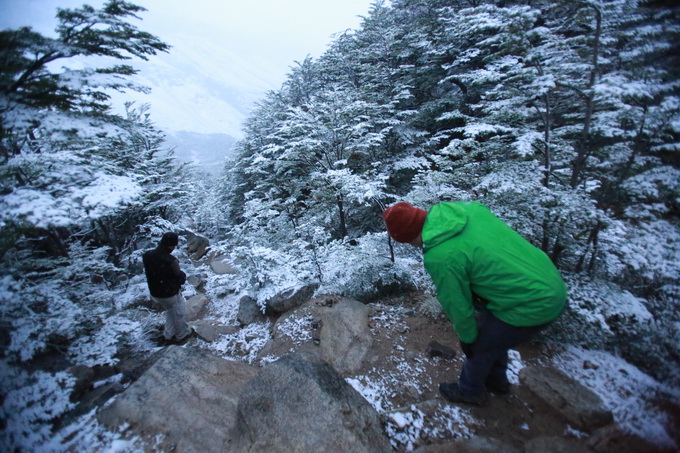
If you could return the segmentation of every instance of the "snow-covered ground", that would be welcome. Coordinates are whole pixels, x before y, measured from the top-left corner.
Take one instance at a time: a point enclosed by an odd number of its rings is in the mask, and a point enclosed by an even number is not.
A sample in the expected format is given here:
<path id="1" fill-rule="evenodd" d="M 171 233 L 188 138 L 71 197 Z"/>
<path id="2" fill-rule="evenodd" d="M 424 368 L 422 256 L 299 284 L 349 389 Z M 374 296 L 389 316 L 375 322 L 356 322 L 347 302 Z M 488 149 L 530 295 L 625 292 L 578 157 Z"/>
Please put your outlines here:
<path id="1" fill-rule="evenodd" d="M 597 393 L 614 416 L 615 421 L 626 431 L 666 449 L 678 448 L 671 429 L 672 422 L 662 408 L 663 401 L 680 405 L 680 391 L 657 381 L 624 360 L 608 352 L 571 347 L 557 349 L 550 359 L 552 364 Z M 411 451 L 423 437 L 454 439 L 474 436 L 476 428 L 484 424 L 484 420 L 475 419 L 468 407 L 436 402 L 426 410 L 416 405 L 397 407 L 393 404 L 395 390 L 410 387 L 418 394 L 425 394 L 425 386 L 434 386 L 426 378 L 428 368 L 434 364 L 417 357 L 413 360 L 400 362 L 390 373 L 383 370 L 346 378 L 347 382 L 365 398 L 386 421 L 385 429 L 394 447 L 401 451 Z M 93 411 L 82 416 L 70 425 L 51 435 L 36 432 L 34 436 L 49 440 L 37 444 L 40 452 L 81 451 L 130 453 L 142 451 L 141 439 L 124 439 L 120 434 L 109 431 L 98 423 Z M 202 344 L 202 348 L 226 359 L 246 361 L 252 363 L 271 336 L 271 322 L 263 322 L 250 325 L 213 343 Z M 212 301 L 209 306 L 210 318 L 226 325 L 235 325 L 239 293 L 222 294 L 222 289 L 227 282 L 224 277 L 207 272 L 205 268 L 185 266 L 192 273 L 207 273 L 206 290 Z M 396 333 L 390 340 L 396 359 L 410 340 L 404 309 L 398 305 L 378 305 L 373 318 L 374 334 L 379 331 Z M 290 318 L 280 326 L 279 332 L 296 344 L 311 340 L 312 320 L 304 318 Z M 519 384 L 518 373 L 526 365 L 518 351 L 510 351 L 509 378 L 512 384 Z M 117 300 L 121 307 L 138 297 L 143 288 L 143 280 L 133 282 Z M 5 406 L 11 403 L 13 398 L 23 398 L 14 404 L 17 408 L 30 406 L 41 399 L 22 392 L 6 395 Z M 49 392 L 39 384 L 48 380 L 38 380 L 33 391 L 39 393 Z M 279 357 L 259 358 L 259 364 L 264 364 Z M 157 324 L 161 322 L 161 314 L 149 314 Z M 196 293 L 192 286 L 187 288 L 186 297 Z M 147 323 L 139 321 L 136 328 L 143 328 Z"/>
<path id="2" fill-rule="evenodd" d="M 606 407 L 612 411 L 615 420 L 626 430 L 665 448 L 679 448 L 667 429 L 671 424 L 666 413 L 660 409 L 659 404 L 669 400 L 676 405 L 680 404 L 680 390 L 672 388 L 655 380 L 624 360 L 604 351 L 593 351 L 575 347 L 568 347 L 566 351 L 553 358 L 554 364 L 571 377 L 588 387 L 601 397 Z"/>

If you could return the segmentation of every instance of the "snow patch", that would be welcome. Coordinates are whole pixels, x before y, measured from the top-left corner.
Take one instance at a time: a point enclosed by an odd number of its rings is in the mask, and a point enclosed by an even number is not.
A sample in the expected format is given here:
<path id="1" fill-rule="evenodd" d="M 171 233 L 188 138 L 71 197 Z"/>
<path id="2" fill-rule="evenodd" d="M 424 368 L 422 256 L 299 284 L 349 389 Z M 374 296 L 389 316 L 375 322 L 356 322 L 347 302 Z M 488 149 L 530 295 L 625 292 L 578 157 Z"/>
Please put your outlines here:
<path id="1" fill-rule="evenodd" d="M 669 433 L 672 428 L 666 414 L 660 410 L 655 402 L 669 400 L 680 405 L 680 390 L 663 385 L 624 360 L 604 351 L 590 351 L 571 346 L 553 359 L 556 366 L 566 373 L 598 394 L 606 407 L 612 411 L 615 420 L 624 430 L 644 438 L 653 443 L 665 448 L 679 448 Z M 595 366 L 583 367 L 586 360 Z"/>

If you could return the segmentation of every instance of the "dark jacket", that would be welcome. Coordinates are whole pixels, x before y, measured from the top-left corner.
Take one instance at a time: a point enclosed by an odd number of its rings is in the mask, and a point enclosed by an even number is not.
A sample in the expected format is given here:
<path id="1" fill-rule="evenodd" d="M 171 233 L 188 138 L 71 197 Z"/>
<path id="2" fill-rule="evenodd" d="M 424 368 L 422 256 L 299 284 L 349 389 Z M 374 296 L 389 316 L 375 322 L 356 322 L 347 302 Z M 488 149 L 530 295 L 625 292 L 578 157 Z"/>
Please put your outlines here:
<path id="1" fill-rule="evenodd" d="M 166 298 L 171 297 L 179 293 L 181 286 L 186 282 L 186 274 L 179 269 L 179 261 L 170 252 L 167 247 L 162 245 L 154 249 L 146 251 L 143 255 L 143 262 L 148 285 L 151 295 L 158 298 Z"/>

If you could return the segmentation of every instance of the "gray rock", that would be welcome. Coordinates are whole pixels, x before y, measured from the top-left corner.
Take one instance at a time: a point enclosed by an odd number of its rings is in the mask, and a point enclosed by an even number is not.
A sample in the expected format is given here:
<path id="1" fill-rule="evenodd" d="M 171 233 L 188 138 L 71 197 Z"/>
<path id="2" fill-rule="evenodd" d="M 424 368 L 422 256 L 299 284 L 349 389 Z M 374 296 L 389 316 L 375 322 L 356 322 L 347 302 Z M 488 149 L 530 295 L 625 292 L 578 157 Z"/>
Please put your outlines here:
<path id="1" fill-rule="evenodd" d="M 591 432 L 613 422 L 612 412 L 604 407 L 601 398 L 592 391 L 575 381 L 559 370 L 550 367 L 534 366 L 524 367 L 519 373 L 520 381 L 528 386 L 532 392 L 565 417 L 572 427 L 582 431 Z"/>
<path id="2" fill-rule="evenodd" d="M 460 453 L 520 453 L 520 451 L 512 446 L 505 444 L 499 440 L 494 438 L 481 436 L 477 436 L 466 439 L 462 439 L 446 444 L 423 446 L 412 451 L 415 453 L 449 453 L 453 452 Z M 533 453 L 541 453 L 538 450 Z"/>
<path id="3" fill-rule="evenodd" d="M 438 342 L 434 340 L 429 343 L 426 351 L 429 357 L 440 357 L 444 360 L 453 360 L 456 356 L 456 351 L 453 349 Z"/>
<path id="4" fill-rule="evenodd" d="M 327 363 L 310 354 L 292 354 L 269 364 L 251 381 L 244 387 L 238 405 L 237 430 L 239 434 L 239 450 L 250 452 L 361 452 L 392 452 L 390 444 L 382 430 L 378 414 L 372 406 L 357 392 Z"/>
<path id="5" fill-rule="evenodd" d="M 240 328 L 236 326 L 226 326 L 210 320 L 201 320 L 192 323 L 192 326 L 195 330 L 198 336 L 203 340 L 209 342 L 217 341 L 222 335 L 228 335 L 236 333 Z"/>
<path id="6" fill-rule="evenodd" d="M 247 325 L 258 322 L 262 322 L 267 319 L 254 298 L 246 295 L 239 300 L 239 307 L 237 315 L 237 319 L 241 325 Z"/>
<path id="7" fill-rule="evenodd" d="M 591 453 L 592 451 L 584 442 L 577 439 L 551 436 L 543 436 L 533 439 L 532 439 L 525 443 L 524 451 L 527 453 L 572 453 L 576 452 L 581 453 Z"/>
<path id="8" fill-rule="evenodd" d="M 76 381 L 70 396 L 70 400 L 74 402 L 80 399 L 91 387 L 95 378 L 95 374 L 93 369 L 84 365 L 76 365 L 67 370 L 75 377 Z"/>
<path id="9" fill-rule="evenodd" d="M 238 397 L 245 383 L 256 375 L 257 369 L 244 363 L 230 361 L 188 348 L 171 346 L 146 373 L 117 398 L 113 403 L 98 413 L 98 419 L 112 430 L 128 423 L 130 435 L 144 438 L 153 446 L 158 435 L 162 436 L 160 443 L 153 447 L 158 451 L 180 451 L 186 453 L 219 453 L 234 450 L 236 411 Z"/>
<path id="10" fill-rule="evenodd" d="M 186 232 L 185 234 L 187 238 L 186 250 L 190 257 L 194 260 L 199 260 L 206 255 L 209 245 L 209 240 L 206 238 L 195 234 L 190 232 Z"/>
<path id="11" fill-rule="evenodd" d="M 205 312 L 207 306 L 210 301 L 205 295 L 199 294 L 187 299 L 186 303 L 187 307 L 187 314 L 185 318 L 188 321 L 192 321 L 200 318 Z"/>
<path id="12" fill-rule="evenodd" d="M 321 358 L 330 363 L 340 374 L 351 374 L 357 372 L 362 366 L 373 344 L 371 333 L 368 324 L 370 308 L 360 302 L 347 298 L 341 298 L 336 304 L 323 310 L 321 319 L 322 323 L 320 334 Z"/>
<path id="13" fill-rule="evenodd" d="M 239 273 L 237 269 L 228 261 L 228 258 L 219 256 L 213 258 L 210 262 L 210 266 L 213 272 L 219 275 L 235 275 Z"/>
<path id="14" fill-rule="evenodd" d="M 370 308 L 358 301 L 344 297 L 323 295 L 310 300 L 301 306 L 287 312 L 279 317 L 272 330 L 272 339 L 258 354 L 259 359 L 269 356 L 279 357 L 294 352 L 305 352 L 315 354 L 332 365 L 343 376 L 351 375 L 370 359 L 373 338 L 368 325 Z M 288 332 L 292 326 L 297 331 L 294 339 Z M 308 329 L 301 336 L 303 329 Z"/>
<path id="15" fill-rule="evenodd" d="M 279 315 L 301 305 L 309 300 L 318 287 L 318 284 L 311 284 L 300 287 L 287 289 L 278 294 L 266 301 L 265 305 L 267 314 L 275 315 Z"/>
<path id="16" fill-rule="evenodd" d="M 204 287 L 205 283 L 204 275 L 196 274 L 198 275 L 191 275 L 187 277 L 187 283 L 188 283 L 196 288 L 200 290 Z"/>

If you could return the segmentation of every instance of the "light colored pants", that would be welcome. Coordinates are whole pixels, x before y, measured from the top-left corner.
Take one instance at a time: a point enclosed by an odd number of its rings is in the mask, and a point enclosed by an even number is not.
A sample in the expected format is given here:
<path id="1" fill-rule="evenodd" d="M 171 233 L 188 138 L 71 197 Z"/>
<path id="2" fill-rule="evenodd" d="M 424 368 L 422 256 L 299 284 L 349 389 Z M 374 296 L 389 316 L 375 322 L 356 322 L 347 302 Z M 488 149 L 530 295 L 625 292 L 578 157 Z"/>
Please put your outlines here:
<path id="1" fill-rule="evenodd" d="M 168 298 L 160 298 L 152 297 L 165 309 L 166 315 L 166 320 L 164 332 L 164 336 L 167 341 L 175 337 L 179 340 L 184 338 L 191 333 L 190 327 L 189 326 L 185 319 L 187 312 L 186 301 L 181 292 L 176 295 Z"/>

